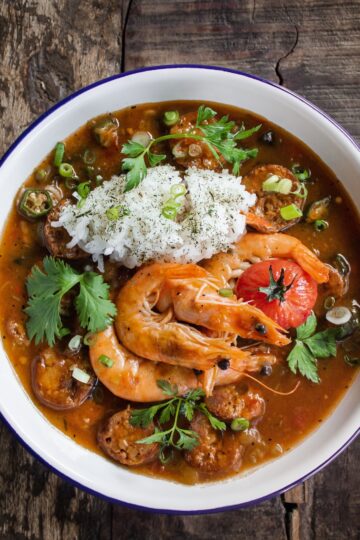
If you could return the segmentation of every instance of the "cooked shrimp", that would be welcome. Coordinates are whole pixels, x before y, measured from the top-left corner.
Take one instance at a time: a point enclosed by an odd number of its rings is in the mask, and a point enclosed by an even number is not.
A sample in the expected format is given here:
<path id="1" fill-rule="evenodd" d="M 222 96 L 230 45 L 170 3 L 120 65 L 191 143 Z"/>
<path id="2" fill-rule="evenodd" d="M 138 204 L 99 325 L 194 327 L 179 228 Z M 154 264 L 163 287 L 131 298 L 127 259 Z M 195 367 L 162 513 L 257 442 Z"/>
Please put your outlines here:
<path id="1" fill-rule="evenodd" d="M 285 336 L 281 327 L 256 307 L 246 302 L 238 301 L 235 295 L 231 297 L 224 297 L 219 294 L 222 284 L 221 280 L 211 279 L 210 274 L 208 278 L 200 278 L 170 279 L 166 281 L 163 291 L 166 291 L 166 296 L 170 296 L 176 319 L 182 321 L 204 327 L 211 330 L 232 333 L 246 339 L 252 339 L 264 341 L 279 346 L 287 345 L 291 341 Z M 158 305 L 165 306 L 160 295 L 160 301 Z"/>
<path id="2" fill-rule="evenodd" d="M 222 338 L 209 337 L 198 330 L 174 320 L 172 308 L 161 314 L 152 311 L 158 299 L 162 285 L 167 278 L 179 278 L 197 275 L 204 275 L 205 271 L 196 265 L 167 264 L 155 263 L 140 270 L 133 278 L 129 280 L 120 292 L 117 299 L 117 308 L 118 312 L 115 323 L 118 335 L 124 346 L 137 355 L 148 359 L 186 367 L 204 370 L 211 368 L 224 358 L 235 361 L 242 361 L 246 364 L 249 353 L 233 347 Z"/>
<path id="3" fill-rule="evenodd" d="M 294 260 L 319 284 L 327 282 L 329 278 L 329 269 L 326 264 L 322 263 L 315 254 L 298 239 L 292 236 L 280 233 L 266 235 L 254 233 L 248 233 L 235 245 L 231 253 L 221 253 L 214 256 L 202 264 L 205 269 L 215 276 L 223 279 L 226 283 L 231 279 L 239 276 L 241 272 L 251 263 L 257 262 L 274 258 L 289 258 Z"/>
<path id="4" fill-rule="evenodd" d="M 242 375 L 239 371 L 244 370 L 252 372 L 261 370 L 263 364 L 275 363 L 276 359 L 273 355 L 265 354 L 250 354 L 246 362 L 232 364 L 236 370 L 230 367 L 224 371 L 217 368 L 213 369 L 211 374 L 201 373 L 197 376 L 193 370 L 186 368 L 140 358 L 123 347 L 117 338 L 114 327 L 110 326 L 105 330 L 93 336 L 89 348 L 91 364 L 99 380 L 115 395 L 124 399 L 137 402 L 144 402 L 161 401 L 168 398 L 157 385 L 157 380 L 166 380 L 172 385 L 177 385 L 179 394 L 183 395 L 191 389 L 202 387 L 209 396 L 214 385 L 223 385 L 232 383 L 241 379 Z M 100 359 L 103 354 L 113 361 L 113 366 L 107 367 L 101 363 Z M 215 377 L 205 386 L 208 375 Z"/>

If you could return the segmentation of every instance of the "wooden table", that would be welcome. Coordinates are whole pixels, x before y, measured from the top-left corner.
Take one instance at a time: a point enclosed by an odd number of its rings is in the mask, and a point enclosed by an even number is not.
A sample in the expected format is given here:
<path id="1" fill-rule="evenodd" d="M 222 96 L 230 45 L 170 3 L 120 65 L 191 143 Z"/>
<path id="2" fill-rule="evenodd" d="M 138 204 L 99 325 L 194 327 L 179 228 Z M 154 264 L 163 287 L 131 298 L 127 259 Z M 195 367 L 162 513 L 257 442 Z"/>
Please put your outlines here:
<path id="1" fill-rule="evenodd" d="M 302 94 L 333 116 L 354 136 L 360 139 L 360 79 L 359 75 L 360 39 L 360 0 L 338 2 L 329 0 L 197 0 L 2 0 L 0 7 L 0 109 L 1 115 L 0 152 L 4 150 L 36 116 L 73 91 L 100 78 L 137 67 L 165 63 L 203 63 L 235 68 L 267 78 Z M 52 473 L 27 453 L 5 426 L 0 425 L 0 539 L 92 540 L 125 539 L 168 540 L 257 539 L 347 540 L 360 538 L 360 477 L 357 459 L 360 455 L 360 439 L 356 442 L 327 468 L 298 488 L 252 508 L 212 515 L 176 517 L 136 511 L 108 503 L 75 488 Z"/>

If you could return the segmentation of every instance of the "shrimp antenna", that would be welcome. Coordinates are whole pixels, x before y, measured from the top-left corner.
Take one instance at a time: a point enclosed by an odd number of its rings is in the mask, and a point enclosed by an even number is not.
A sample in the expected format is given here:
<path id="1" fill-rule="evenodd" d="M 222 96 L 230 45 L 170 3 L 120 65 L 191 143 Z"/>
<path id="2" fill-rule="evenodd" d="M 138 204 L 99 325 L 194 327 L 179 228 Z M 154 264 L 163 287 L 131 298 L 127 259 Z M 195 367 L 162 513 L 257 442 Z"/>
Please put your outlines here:
<path id="1" fill-rule="evenodd" d="M 244 376 L 249 378 L 254 381 L 261 386 L 273 393 L 277 395 L 283 396 L 287 396 L 293 394 L 298 388 L 301 382 L 302 381 L 298 381 L 295 386 L 291 391 L 287 392 L 282 392 L 274 389 L 265 384 L 254 377 L 233 367 L 231 367 L 231 369 L 240 373 Z"/>

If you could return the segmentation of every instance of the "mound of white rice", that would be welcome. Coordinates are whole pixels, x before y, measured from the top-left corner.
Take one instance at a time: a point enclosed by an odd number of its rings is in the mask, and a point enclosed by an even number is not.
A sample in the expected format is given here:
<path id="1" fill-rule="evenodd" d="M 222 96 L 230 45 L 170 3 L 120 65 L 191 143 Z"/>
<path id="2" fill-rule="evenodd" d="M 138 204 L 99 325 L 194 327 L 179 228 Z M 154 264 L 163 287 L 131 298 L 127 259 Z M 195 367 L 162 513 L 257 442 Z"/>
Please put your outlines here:
<path id="1" fill-rule="evenodd" d="M 175 168 L 169 165 L 164 165 L 149 169 L 146 177 L 137 188 L 124 193 L 125 175 L 114 176 L 90 193 L 80 208 L 75 204 L 65 206 L 58 221 L 51 224 L 55 227 L 64 227 L 72 238 L 69 248 L 77 244 L 85 251 L 92 255 L 101 270 L 103 266 L 103 256 L 105 255 L 129 268 L 135 267 L 149 261 L 189 263 L 210 257 L 217 252 L 225 251 L 245 233 L 245 216 L 239 212 L 246 213 L 255 202 L 256 196 L 247 192 L 240 179 L 224 171 L 220 173 L 192 168 L 188 169 L 183 179 Z M 162 213 L 165 201 L 169 199 L 171 186 L 183 182 L 187 188 L 187 194 L 177 199 L 182 205 L 175 221 L 164 217 Z M 107 210 L 120 206 L 120 218 L 112 220 L 107 217 Z"/>

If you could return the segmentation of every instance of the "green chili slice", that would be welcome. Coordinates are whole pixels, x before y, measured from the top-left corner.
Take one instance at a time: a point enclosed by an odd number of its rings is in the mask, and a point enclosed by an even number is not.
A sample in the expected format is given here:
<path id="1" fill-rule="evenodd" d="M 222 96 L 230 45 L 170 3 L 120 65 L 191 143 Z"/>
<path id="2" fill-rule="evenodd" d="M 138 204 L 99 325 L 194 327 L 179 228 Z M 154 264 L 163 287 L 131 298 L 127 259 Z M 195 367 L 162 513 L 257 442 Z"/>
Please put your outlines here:
<path id="1" fill-rule="evenodd" d="M 48 214 L 53 207 L 52 200 L 50 194 L 47 190 L 30 188 L 25 190 L 21 197 L 18 208 L 21 215 L 28 218 L 36 218 L 41 217 Z"/>

